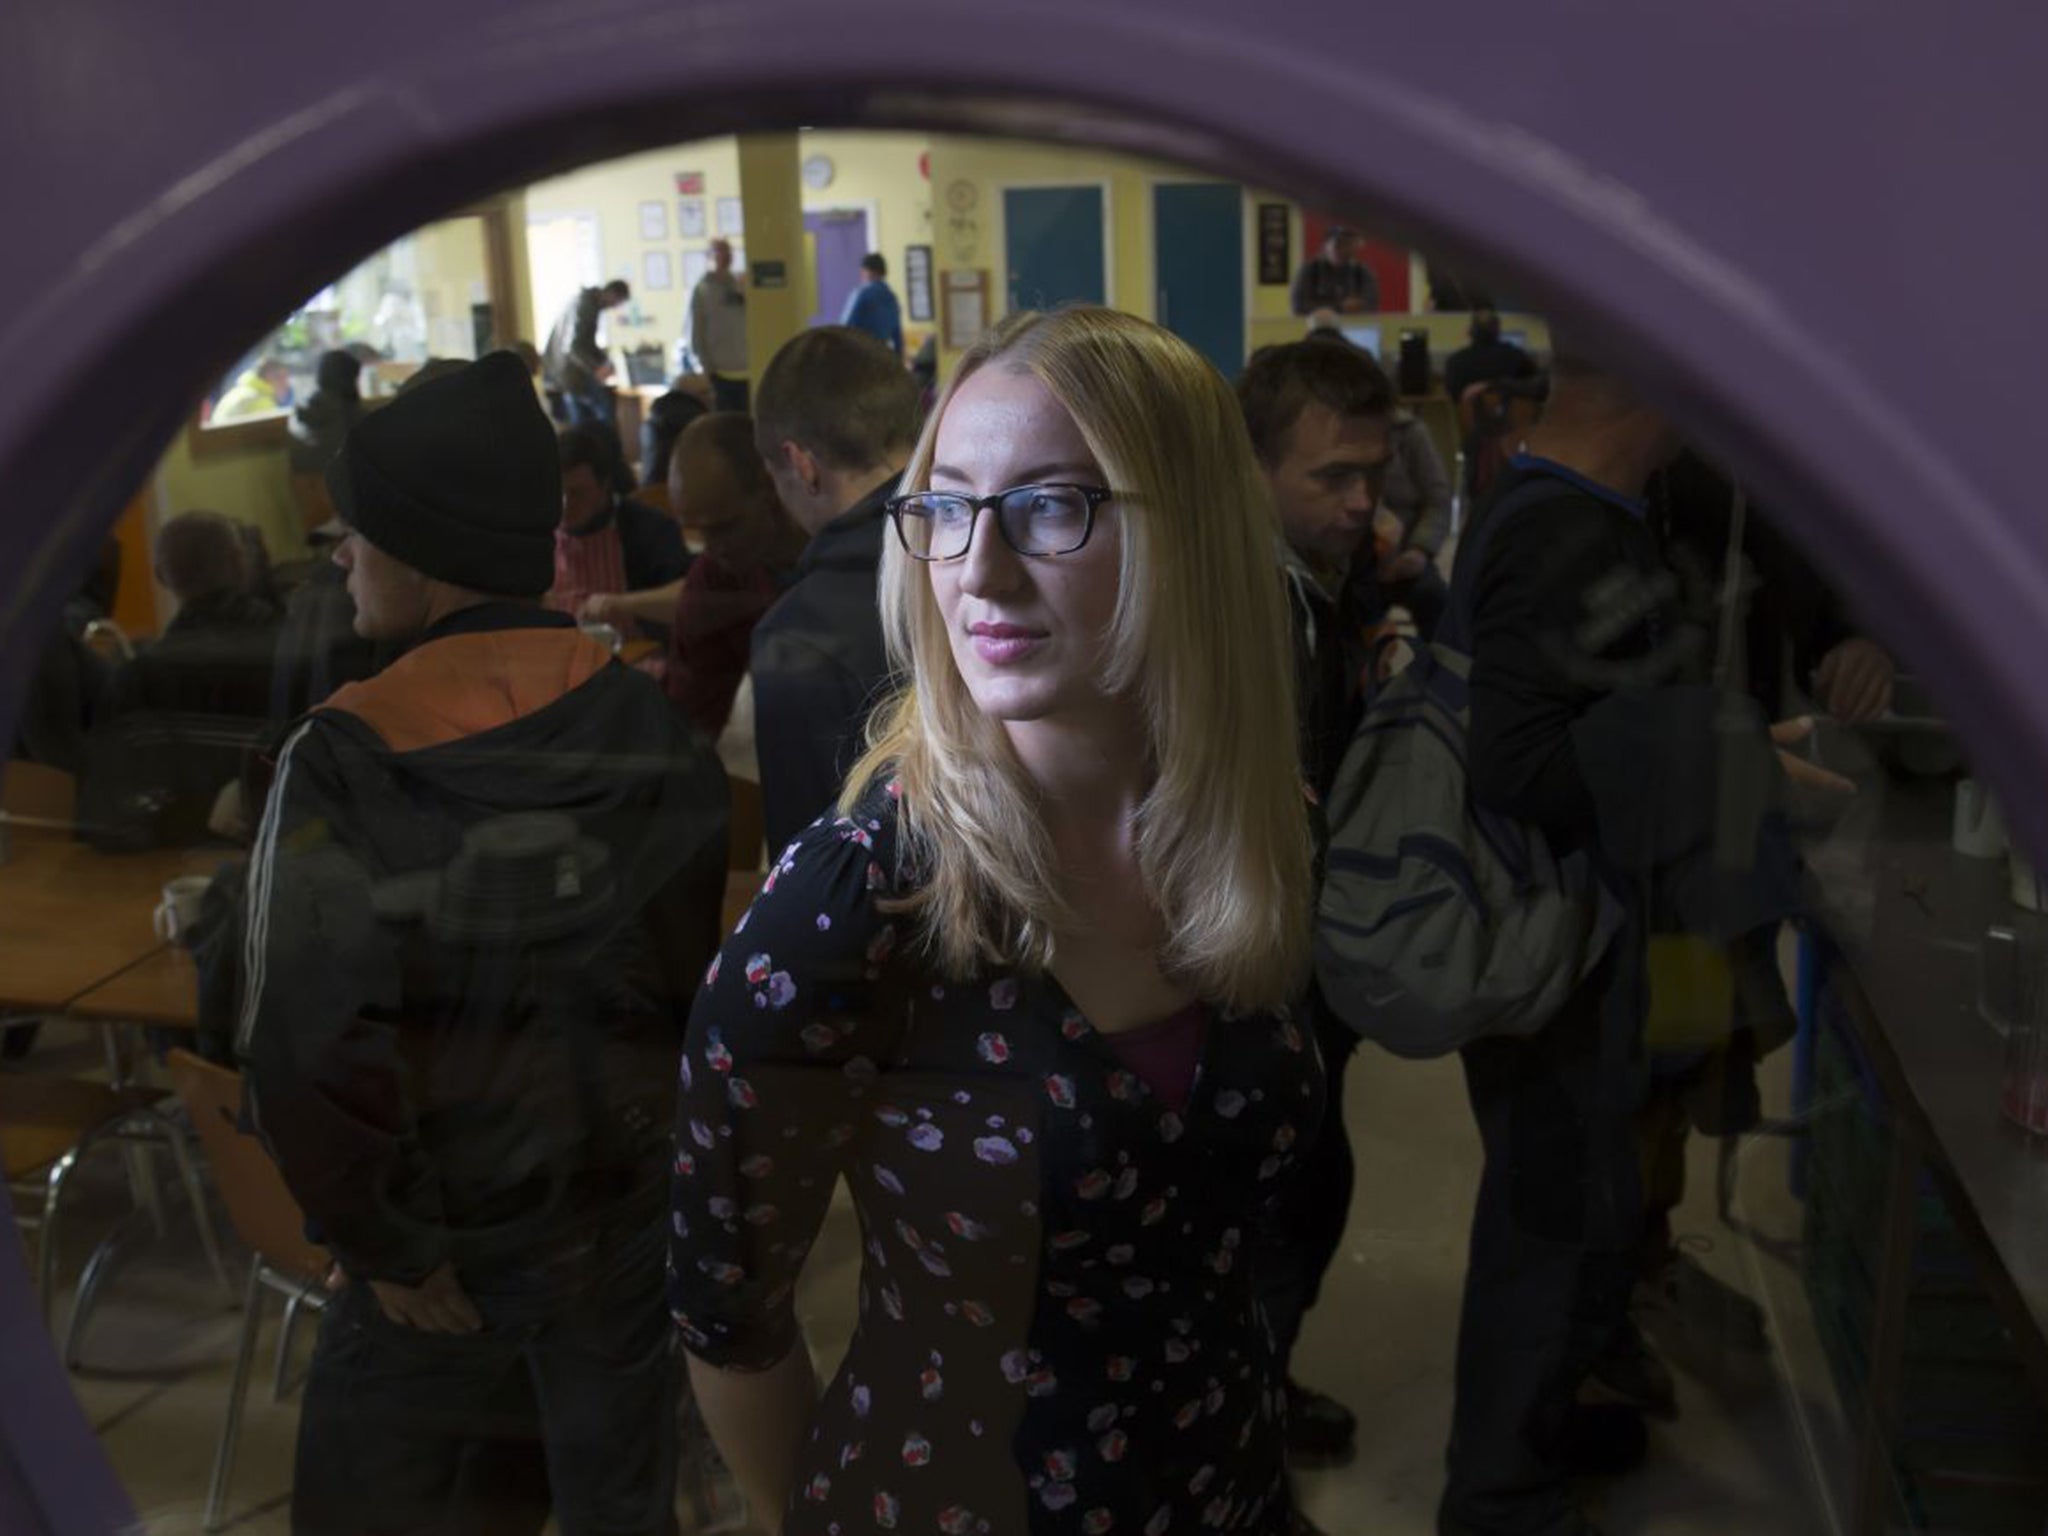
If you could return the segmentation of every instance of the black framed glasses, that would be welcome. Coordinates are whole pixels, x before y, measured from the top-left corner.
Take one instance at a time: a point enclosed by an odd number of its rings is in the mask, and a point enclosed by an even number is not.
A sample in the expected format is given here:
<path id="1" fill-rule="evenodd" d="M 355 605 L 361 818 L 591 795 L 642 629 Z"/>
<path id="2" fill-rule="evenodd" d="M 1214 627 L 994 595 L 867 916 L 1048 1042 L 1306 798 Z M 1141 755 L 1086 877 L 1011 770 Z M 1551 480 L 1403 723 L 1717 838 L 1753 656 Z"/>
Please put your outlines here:
<path id="1" fill-rule="evenodd" d="M 1092 534 L 1097 508 L 1118 495 L 1107 488 L 1059 483 L 1022 485 L 980 498 L 957 493 L 930 491 L 905 494 L 886 503 L 904 549 L 912 558 L 927 562 L 956 561 L 968 552 L 979 513 L 993 510 L 1001 537 L 1015 554 L 1036 559 L 1071 554 L 1084 546 Z"/>

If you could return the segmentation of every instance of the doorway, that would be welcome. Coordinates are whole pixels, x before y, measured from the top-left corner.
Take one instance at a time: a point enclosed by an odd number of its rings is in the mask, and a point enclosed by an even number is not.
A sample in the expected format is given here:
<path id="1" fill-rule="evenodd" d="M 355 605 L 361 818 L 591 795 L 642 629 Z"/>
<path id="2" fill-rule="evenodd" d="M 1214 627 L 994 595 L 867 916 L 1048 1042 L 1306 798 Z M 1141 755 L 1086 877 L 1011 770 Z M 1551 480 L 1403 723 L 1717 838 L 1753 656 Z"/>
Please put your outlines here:
<path id="1" fill-rule="evenodd" d="M 1003 201 L 1008 310 L 1044 309 L 1068 302 L 1107 303 L 1106 198 L 1100 184 L 1075 185 L 1005 188 Z"/>
<path id="2" fill-rule="evenodd" d="M 599 224 L 595 213 L 575 213 L 527 221 L 527 245 L 536 343 L 544 344 L 558 318 L 581 290 L 602 280 L 602 266 Z"/>
<path id="3" fill-rule="evenodd" d="M 1227 377 L 1234 377 L 1244 363 L 1246 339 L 1242 188 L 1233 182 L 1161 182 L 1154 185 L 1155 284 L 1157 321 L 1190 343 Z"/>
<path id="4" fill-rule="evenodd" d="M 838 324 L 848 298 L 861 282 L 860 262 L 872 246 L 867 215 L 857 210 L 836 209 L 804 212 L 803 220 L 814 285 L 813 309 L 807 324 L 814 326 Z"/>

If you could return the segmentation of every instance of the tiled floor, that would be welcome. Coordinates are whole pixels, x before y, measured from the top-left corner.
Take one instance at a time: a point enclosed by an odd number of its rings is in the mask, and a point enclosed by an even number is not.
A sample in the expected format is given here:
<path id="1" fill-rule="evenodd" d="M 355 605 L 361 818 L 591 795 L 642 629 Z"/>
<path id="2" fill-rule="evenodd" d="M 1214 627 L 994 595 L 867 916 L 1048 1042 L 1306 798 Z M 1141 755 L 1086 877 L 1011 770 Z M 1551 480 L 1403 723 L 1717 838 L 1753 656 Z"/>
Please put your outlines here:
<path id="1" fill-rule="evenodd" d="M 1306 1511 L 1332 1533 L 1429 1536 L 1440 1480 L 1464 1236 L 1475 1181 L 1477 1148 L 1455 1063 L 1403 1064 L 1368 1049 L 1352 1069 L 1348 1108 L 1361 1172 L 1344 1255 L 1302 1342 L 1303 1376 L 1354 1405 L 1361 1417 L 1360 1453 L 1348 1466 L 1303 1475 Z M 1700 1145 L 1684 1230 L 1706 1248 L 1703 1265 L 1767 1303 L 1778 1348 L 1770 1357 L 1747 1357 L 1666 1332 L 1680 1375 L 1682 1418 L 1656 1430 L 1651 1466 L 1593 1496 L 1611 1536 L 1812 1535 L 1835 1527 L 1822 1488 L 1841 1489 L 1843 1457 L 1832 1404 L 1790 1268 L 1719 1226 L 1712 1209 L 1712 1147 Z M 151 1533 L 196 1532 L 230 1367 L 238 1317 L 223 1305 L 175 1212 L 170 1241 L 143 1249 L 119 1275 L 91 1329 L 76 1390 Z M 296 1401 L 271 1404 L 267 1375 L 273 1303 L 234 1480 L 230 1530 L 244 1536 L 284 1532 Z M 814 1259 L 802 1302 L 822 1364 L 836 1356 L 849 1326 L 857 1252 L 850 1214 L 841 1209 Z M 1783 1145 L 1760 1140 L 1743 1152 L 1740 1213 L 1774 1238 L 1795 1236 L 1798 1213 L 1786 1193 Z M 110 1206 L 122 1194 L 117 1161 L 97 1173 L 93 1190 Z"/>

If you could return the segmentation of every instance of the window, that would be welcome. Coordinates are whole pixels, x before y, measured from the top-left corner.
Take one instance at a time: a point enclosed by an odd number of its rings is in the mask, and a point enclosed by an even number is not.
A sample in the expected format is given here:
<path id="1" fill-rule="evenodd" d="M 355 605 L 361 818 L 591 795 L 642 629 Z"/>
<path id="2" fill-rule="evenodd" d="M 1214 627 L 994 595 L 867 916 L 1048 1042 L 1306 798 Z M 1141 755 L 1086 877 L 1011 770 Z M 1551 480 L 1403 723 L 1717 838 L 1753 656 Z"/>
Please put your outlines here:
<path id="1" fill-rule="evenodd" d="M 316 293 L 245 354 L 200 405 L 200 425 L 210 431 L 281 419 L 314 391 L 319 357 L 332 350 L 352 350 L 364 361 L 361 392 L 371 398 L 387 396 L 429 356 L 473 358 L 494 345 L 502 281 L 494 281 L 492 222 L 496 214 L 467 214 L 430 224 L 396 241 Z"/>

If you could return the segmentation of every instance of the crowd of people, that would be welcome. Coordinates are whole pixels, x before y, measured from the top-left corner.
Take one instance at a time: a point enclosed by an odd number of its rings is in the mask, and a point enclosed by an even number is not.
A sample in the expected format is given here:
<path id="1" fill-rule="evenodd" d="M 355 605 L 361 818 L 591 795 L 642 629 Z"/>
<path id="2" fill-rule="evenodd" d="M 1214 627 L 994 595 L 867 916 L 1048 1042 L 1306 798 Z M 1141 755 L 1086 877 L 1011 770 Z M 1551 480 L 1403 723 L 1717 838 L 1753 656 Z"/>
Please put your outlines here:
<path id="1" fill-rule="evenodd" d="M 278 605 L 226 519 L 186 513 L 159 531 L 157 572 L 181 604 L 166 637 L 104 684 L 92 734 L 145 715 L 246 717 L 261 741 L 155 837 L 238 829 L 252 846 L 207 966 L 221 1051 L 247 1067 L 250 1117 L 338 1268 L 301 1417 L 293 1529 L 331 1531 L 674 1532 L 677 1400 L 689 1394 L 761 1523 L 780 1532 L 1307 1532 L 1290 1473 L 1353 1449 L 1354 1409 L 1300 1381 L 1292 1358 L 1350 1218 L 1354 1177 L 1343 1086 L 1372 1017 L 1312 962 L 1334 786 L 1380 686 L 1408 654 L 1455 653 L 1467 669 L 1473 800 L 1595 870 L 1613 938 L 1539 1029 L 1462 1042 L 1485 1164 L 1473 1221 L 1440 1529 L 1449 1536 L 1589 1533 L 1577 1479 L 1632 1469 L 1674 1394 L 1631 1309 L 1669 1274 L 1685 1137 L 1755 1123 L 1754 1064 L 1788 1034 L 1774 945 L 1797 855 L 1762 811 L 1743 879 L 1697 872 L 1726 804 L 1710 792 L 1729 730 L 1774 774 L 1790 679 L 1846 719 L 1885 708 L 1891 666 L 1795 557 L 1624 383 L 1561 345 L 1540 420 L 1505 460 L 1449 565 L 1452 477 L 1374 358 L 1327 330 L 1255 353 L 1233 385 L 1166 329 L 1091 306 L 1010 316 L 965 354 L 929 401 L 907 368 L 879 257 L 841 325 L 801 333 L 750 379 L 729 248 L 690 303 L 709 398 L 663 410 L 637 477 L 621 454 L 595 325 L 623 283 L 579 294 L 543 353 L 556 421 L 511 353 L 441 368 L 367 412 L 336 364 L 294 467 L 316 453 L 333 557 Z M 859 1221 L 858 1327 L 830 1382 L 816 1381 L 794 1290 L 842 1182 Z M 743 921 L 721 934 L 730 793 L 715 744 L 749 693 L 769 871 Z M 1659 944 L 1677 933 L 1709 942 L 1735 1002 L 1711 1050 L 1655 1050 Z M 1341 229 L 1296 305 L 1371 307 Z M 1462 383 L 1525 382 L 1482 312 Z M 1733 586 L 1748 589 L 1742 668 L 1716 666 Z"/>

